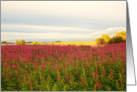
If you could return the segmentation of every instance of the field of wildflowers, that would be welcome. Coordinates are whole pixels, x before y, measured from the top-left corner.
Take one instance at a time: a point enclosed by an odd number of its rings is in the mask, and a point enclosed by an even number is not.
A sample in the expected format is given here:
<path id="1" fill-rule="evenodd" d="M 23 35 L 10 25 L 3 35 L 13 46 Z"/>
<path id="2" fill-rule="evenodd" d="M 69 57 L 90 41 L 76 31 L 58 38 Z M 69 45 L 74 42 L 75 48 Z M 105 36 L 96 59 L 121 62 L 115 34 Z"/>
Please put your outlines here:
<path id="1" fill-rule="evenodd" d="M 1 46 L 1 90 L 4 91 L 125 91 L 126 89 L 126 43 L 119 43 L 117 44 L 109 44 L 101 46 L 82 46 L 66 45 L 62 46 L 56 45 L 28 45 L 24 46 L 18 45 L 14 45 Z"/>

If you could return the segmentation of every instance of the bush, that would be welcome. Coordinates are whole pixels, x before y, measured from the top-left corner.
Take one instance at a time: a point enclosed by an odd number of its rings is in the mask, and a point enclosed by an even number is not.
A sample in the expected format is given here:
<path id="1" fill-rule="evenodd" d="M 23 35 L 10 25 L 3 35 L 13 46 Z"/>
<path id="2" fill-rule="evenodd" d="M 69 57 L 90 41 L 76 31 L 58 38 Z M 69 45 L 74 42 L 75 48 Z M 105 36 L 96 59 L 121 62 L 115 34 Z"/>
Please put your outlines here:
<path id="1" fill-rule="evenodd" d="M 103 34 L 102 36 L 95 39 L 95 40 L 97 44 L 101 44 L 114 43 L 126 42 L 126 31 L 123 31 L 116 33 L 112 38 L 108 35 L 107 34 Z"/>
<path id="2" fill-rule="evenodd" d="M 42 43 L 41 42 L 37 42 L 37 45 L 41 45 Z"/>
<path id="3" fill-rule="evenodd" d="M 99 37 L 95 39 L 96 43 L 99 44 L 104 44 L 105 42 L 105 40 L 100 37 Z"/>
<path id="4" fill-rule="evenodd" d="M 102 35 L 102 36 L 95 39 L 96 43 L 99 44 L 105 44 L 109 43 L 109 42 L 111 38 L 109 35 L 105 34 Z"/>
<path id="5" fill-rule="evenodd" d="M 8 43 L 6 41 L 2 41 L 4 42 L 0 42 L 3 44 Z"/>
<path id="6" fill-rule="evenodd" d="M 117 34 L 113 36 L 114 42 L 115 43 L 126 42 L 126 31 L 122 31 L 117 33 L 115 33 Z"/>
<path id="7" fill-rule="evenodd" d="M 38 42 L 34 41 L 30 44 L 32 45 L 36 45 L 36 43 Z"/>
<path id="8" fill-rule="evenodd" d="M 41 45 L 43 43 L 34 41 L 30 44 L 33 45 Z"/>
<path id="9" fill-rule="evenodd" d="M 16 40 L 16 44 L 19 45 L 25 45 L 26 43 L 22 38 L 20 41 Z"/>
<path id="10" fill-rule="evenodd" d="M 17 39 L 16 41 L 16 45 L 19 45 L 19 41 Z"/>

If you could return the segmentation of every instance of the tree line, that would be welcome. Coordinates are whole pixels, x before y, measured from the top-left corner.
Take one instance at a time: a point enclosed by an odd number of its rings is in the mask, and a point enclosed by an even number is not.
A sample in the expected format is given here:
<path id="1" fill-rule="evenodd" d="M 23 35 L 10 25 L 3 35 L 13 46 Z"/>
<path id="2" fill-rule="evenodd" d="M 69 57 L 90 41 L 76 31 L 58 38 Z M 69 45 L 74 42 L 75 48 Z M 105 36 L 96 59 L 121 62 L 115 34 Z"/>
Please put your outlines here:
<path id="1" fill-rule="evenodd" d="M 95 39 L 96 43 L 99 44 L 108 44 L 115 43 L 126 42 L 126 31 L 120 31 L 122 32 L 118 32 L 112 37 L 111 37 L 107 34 L 103 34 L 102 36 Z"/>

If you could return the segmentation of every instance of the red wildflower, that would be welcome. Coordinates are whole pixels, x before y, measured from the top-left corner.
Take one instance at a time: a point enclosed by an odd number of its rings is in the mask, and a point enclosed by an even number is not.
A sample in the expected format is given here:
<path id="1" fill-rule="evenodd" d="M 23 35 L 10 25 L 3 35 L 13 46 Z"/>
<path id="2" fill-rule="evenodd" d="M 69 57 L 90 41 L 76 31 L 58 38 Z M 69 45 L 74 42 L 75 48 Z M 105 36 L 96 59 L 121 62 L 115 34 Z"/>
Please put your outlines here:
<path id="1" fill-rule="evenodd" d="M 55 66 L 52 66 L 52 69 L 55 69 Z"/>
<path id="2" fill-rule="evenodd" d="M 85 85 L 85 82 L 81 81 L 81 84 L 84 85 Z"/>
<path id="3" fill-rule="evenodd" d="M 38 69 L 39 65 L 36 65 L 35 68 Z"/>
<path id="4" fill-rule="evenodd" d="M 123 67 L 119 67 L 119 70 L 123 69 L 121 68 Z"/>
<path id="5" fill-rule="evenodd" d="M 91 69 L 87 66 L 84 67 L 88 70 Z"/>
<path id="6" fill-rule="evenodd" d="M 111 76 L 115 77 L 116 76 L 112 73 L 108 75 Z"/>
<path id="7" fill-rule="evenodd" d="M 65 80 L 67 83 L 69 81 L 67 77 Z"/>
<path id="8" fill-rule="evenodd" d="M 18 72 L 16 75 L 17 76 L 19 76 Z"/>
<path id="9" fill-rule="evenodd" d="M 103 62 L 97 62 L 97 65 L 103 64 Z"/>
<path id="10" fill-rule="evenodd" d="M 4 75 L 2 75 L 2 78 L 6 78 L 6 76 Z"/>
<path id="11" fill-rule="evenodd" d="M 125 57 L 122 55 L 120 55 L 119 58 L 122 59 Z"/>
<path id="12" fill-rule="evenodd" d="M 102 84 L 98 82 L 96 83 L 96 87 L 102 89 L 100 88 L 104 88 L 100 85 Z"/>
<path id="13" fill-rule="evenodd" d="M 94 72 L 95 76 L 99 73 L 96 69 L 96 72 Z"/>
<path id="14" fill-rule="evenodd" d="M 84 61 L 87 59 L 85 58 L 81 59 Z"/>
<path id="15" fill-rule="evenodd" d="M 33 84 L 34 83 L 30 83 L 29 87 L 31 87 Z"/>
<path id="16" fill-rule="evenodd" d="M 45 65 L 42 64 L 41 67 L 43 69 L 45 69 Z"/>
<path id="17" fill-rule="evenodd" d="M 12 65 L 12 69 L 15 70 L 16 69 L 15 65 Z"/>
<path id="18" fill-rule="evenodd" d="M 57 67 L 57 71 L 58 69 L 61 73 L 62 69 L 58 67 Z"/>
<path id="19" fill-rule="evenodd" d="M 13 76 L 9 76 L 9 80 L 11 77 Z"/>
<path id="20" fill-rule="evenodd" d="M 27 73 L 27 71 L 24 71 L 24 73 Z"/>
<path id="21" fill-rule="evenodd" d="M 4 62 L 4 66 L 7 67 L 8 65 L 7 61 L 5 64 Z"/>
<path id="22" fill-rule="evenodd" d="M 64 64 L 67 66 L 69 66 L 69 63 Z"/>

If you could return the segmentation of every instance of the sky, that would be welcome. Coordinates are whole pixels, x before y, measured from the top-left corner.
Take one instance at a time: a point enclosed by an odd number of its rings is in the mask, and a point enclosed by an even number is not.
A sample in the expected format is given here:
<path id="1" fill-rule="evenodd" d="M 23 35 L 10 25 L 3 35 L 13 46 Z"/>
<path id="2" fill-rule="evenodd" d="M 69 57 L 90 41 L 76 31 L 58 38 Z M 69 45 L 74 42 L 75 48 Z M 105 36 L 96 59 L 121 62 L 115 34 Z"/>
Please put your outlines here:
<path id="1" fill-rule="evenodd" d="M 63 41 L 92 41 L 96 38 L 102 36 L 103 34 L 107 34 L 111 36 L 115 35 L 118 32 L 122 31 L 126 31 L 126 1 L 1 1 L 1 41 L 14 42 L 17 40 L 23 39 L 26 41 L 38 41 L 42 42 Z"/>

